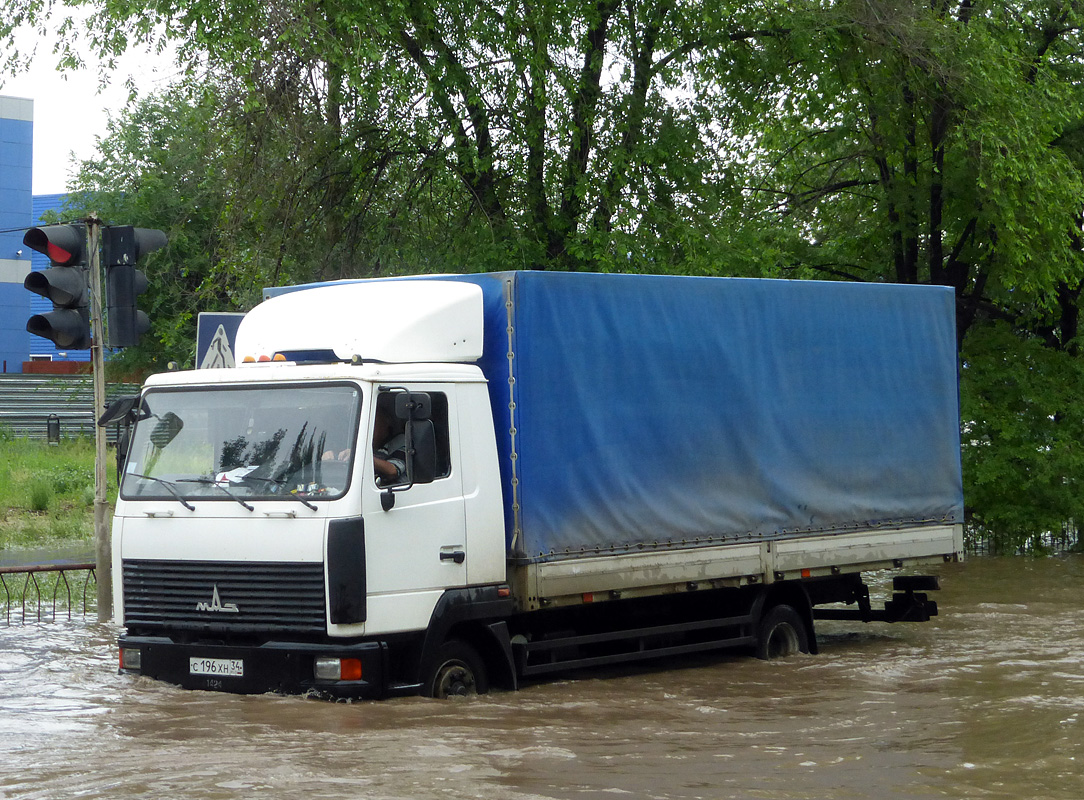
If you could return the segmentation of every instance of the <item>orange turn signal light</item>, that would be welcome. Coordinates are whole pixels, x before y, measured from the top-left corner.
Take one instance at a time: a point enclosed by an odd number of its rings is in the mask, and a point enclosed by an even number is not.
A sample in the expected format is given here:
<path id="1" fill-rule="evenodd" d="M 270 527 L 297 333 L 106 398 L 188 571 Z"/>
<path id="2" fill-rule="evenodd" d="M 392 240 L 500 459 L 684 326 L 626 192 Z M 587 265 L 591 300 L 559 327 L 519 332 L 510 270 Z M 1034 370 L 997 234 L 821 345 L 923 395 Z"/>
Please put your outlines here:
<path id="1" fill-rule="evenodd" d="M 340 661 L 340 680 L 359 681 L 362 679 L 362 665 L 359 659 L 347 658 Z"/>

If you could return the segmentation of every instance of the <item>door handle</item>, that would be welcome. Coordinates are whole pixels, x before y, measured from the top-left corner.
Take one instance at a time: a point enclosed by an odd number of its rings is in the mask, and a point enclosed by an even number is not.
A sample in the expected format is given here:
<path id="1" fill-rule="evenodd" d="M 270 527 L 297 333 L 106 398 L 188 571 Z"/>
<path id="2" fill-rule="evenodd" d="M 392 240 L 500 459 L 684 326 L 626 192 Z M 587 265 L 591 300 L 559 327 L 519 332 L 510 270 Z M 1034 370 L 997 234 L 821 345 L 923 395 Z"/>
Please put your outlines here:
<path id="1" fill-rule="evenodd" d="M 465 552 L 461 550 L 457 550 L 453 551 L 442 551 L 439 556 L 441 561 L 453 561 L 457 564 L 462 564 L 465 560 Z"/>

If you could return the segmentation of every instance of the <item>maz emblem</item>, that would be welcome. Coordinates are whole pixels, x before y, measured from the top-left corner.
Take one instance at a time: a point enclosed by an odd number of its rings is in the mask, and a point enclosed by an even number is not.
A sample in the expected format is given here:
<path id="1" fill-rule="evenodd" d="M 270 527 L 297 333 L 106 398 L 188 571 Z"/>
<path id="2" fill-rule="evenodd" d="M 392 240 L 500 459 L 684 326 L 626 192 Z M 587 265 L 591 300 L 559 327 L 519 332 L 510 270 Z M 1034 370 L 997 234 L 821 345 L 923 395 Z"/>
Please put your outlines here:
<path id="1" fill-rule="evenodd" d="M 214 585 L 213 590 L 212 599 L 210 603 L 202 602 L 197 603 L 196 610 L 199 611 L 233 613 L 239 613 L 239 609 L 235 603 L 221 603 L 217 585 Z"/>

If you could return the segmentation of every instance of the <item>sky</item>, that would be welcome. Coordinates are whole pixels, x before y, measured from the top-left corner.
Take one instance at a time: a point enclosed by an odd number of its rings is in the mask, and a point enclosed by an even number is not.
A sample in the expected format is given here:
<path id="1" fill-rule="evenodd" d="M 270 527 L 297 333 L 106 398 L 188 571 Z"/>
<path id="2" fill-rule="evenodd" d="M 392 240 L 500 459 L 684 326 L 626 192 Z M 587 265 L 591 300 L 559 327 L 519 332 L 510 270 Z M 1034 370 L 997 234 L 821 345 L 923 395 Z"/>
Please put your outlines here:
<path id="1" fill-rule="evenodd" d="M 128 100 L 127 77 L 132 76 L 139 92 L 147 92 L 167 83 L 173 72 L 168 59 L 137 51 L 118 60 L 118 67 L 105 91 L 99 92 L 97 65 L 88 59 L 88 68 L 80 72 L 59 73 L 55 68 L 56 62 L 49 42 L 42 42 L 29 71 L 13 77 L 0 76 L 0 95 L 34 99 L 34 125 L 32 191 L 34 195 L 64 193 L 75 171 L 71 154 L 79 161 L 96 155 L 96 138 L 105 135 L 109 111 L 116 114 L 123 110 Z M 34 39 L 23 40 L 32 46 Z"/>

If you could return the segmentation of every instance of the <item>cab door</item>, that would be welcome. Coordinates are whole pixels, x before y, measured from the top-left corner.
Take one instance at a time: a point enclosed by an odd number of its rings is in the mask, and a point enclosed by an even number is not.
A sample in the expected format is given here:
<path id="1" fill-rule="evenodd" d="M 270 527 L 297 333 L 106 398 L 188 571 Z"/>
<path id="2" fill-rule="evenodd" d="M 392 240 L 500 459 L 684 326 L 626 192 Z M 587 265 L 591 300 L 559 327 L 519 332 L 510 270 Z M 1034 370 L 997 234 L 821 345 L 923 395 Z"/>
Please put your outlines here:
<path id="1" fill-rule="evenodd" d="M 391 486 L 386 479 L 379 479 L 371 457 L 366 458 L 362 470 L 362 506 L 364 522 L 368 595 L 367 634 L 425 629 L 437 601 L 446 589 L 466 586 L 468 554 L 466 550 L 465 512 L 455 384 L 410 384 L 403 387 L 411 392 L 424 392 L 430 396 L 430 414 L 436 440 L 437 466 L 434 480 L 407 486 L 405 480 Z M 374 390 L 374 396 L 368 406 L 366 451 L 358 455 L 373 455 L 373 431 L 381 427 L 376 416 L 394 405 L 393 398 Z M 391 488 L 394 503 L 385 511 L 381 497 Z"/>

